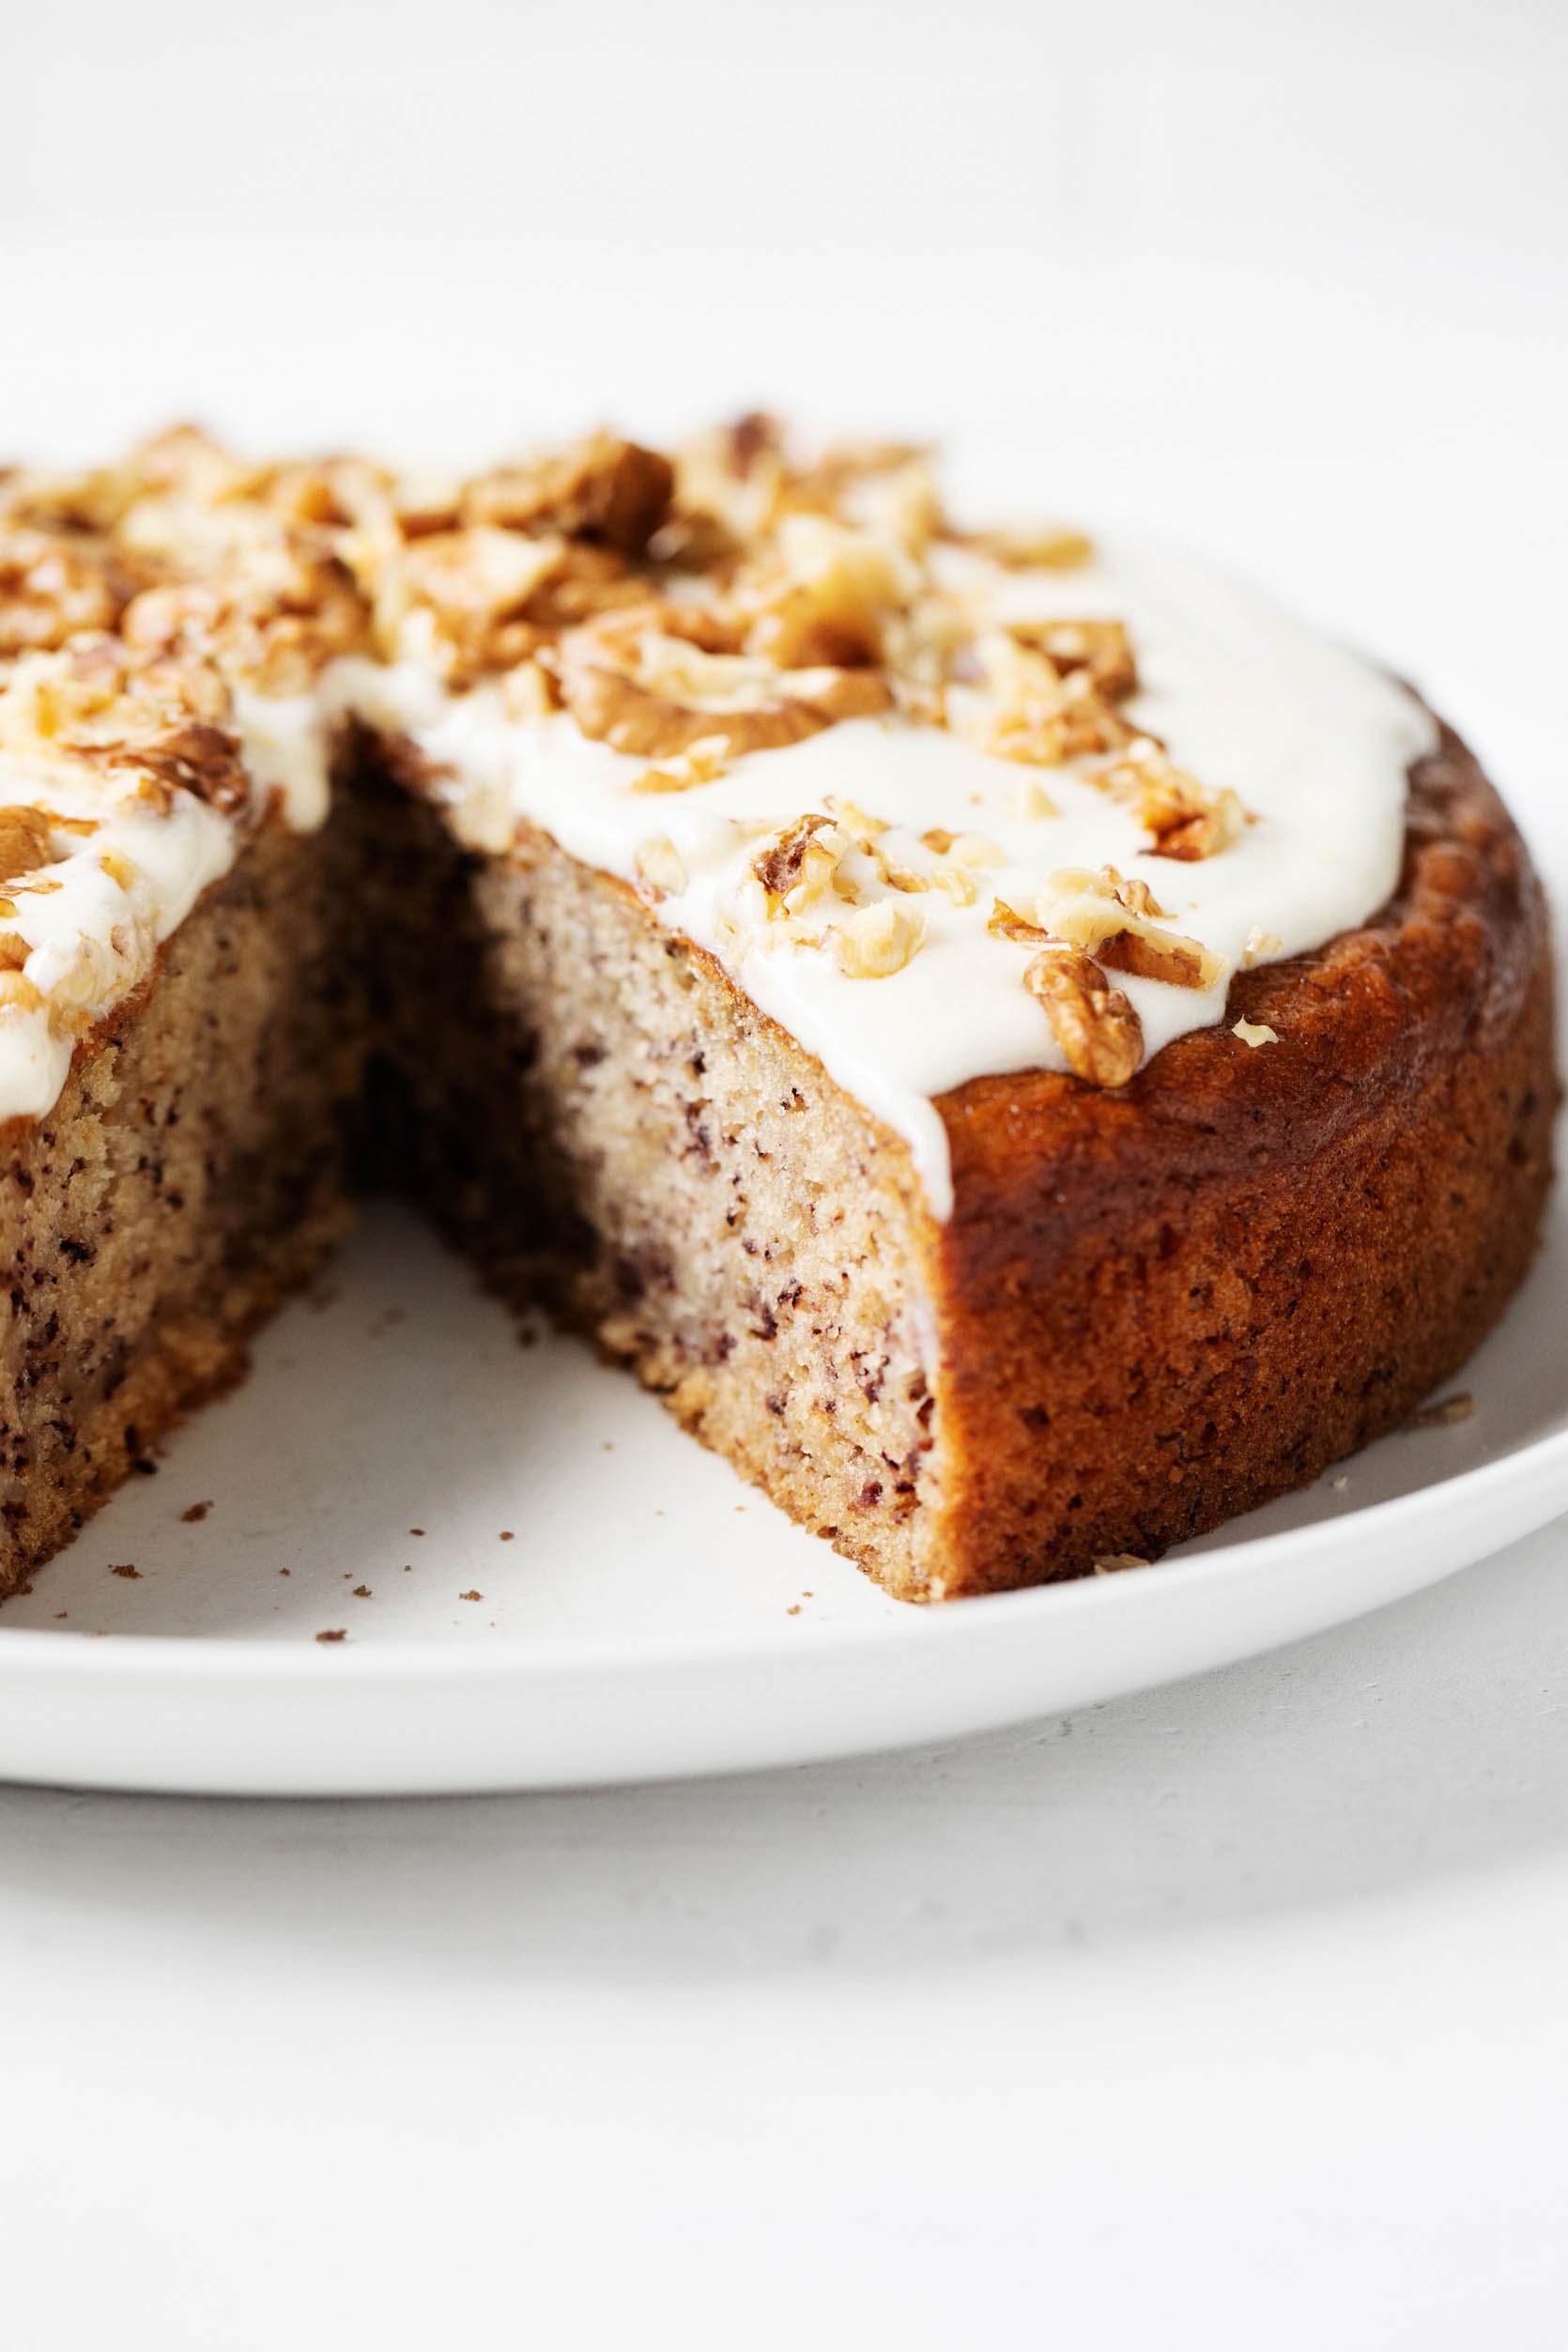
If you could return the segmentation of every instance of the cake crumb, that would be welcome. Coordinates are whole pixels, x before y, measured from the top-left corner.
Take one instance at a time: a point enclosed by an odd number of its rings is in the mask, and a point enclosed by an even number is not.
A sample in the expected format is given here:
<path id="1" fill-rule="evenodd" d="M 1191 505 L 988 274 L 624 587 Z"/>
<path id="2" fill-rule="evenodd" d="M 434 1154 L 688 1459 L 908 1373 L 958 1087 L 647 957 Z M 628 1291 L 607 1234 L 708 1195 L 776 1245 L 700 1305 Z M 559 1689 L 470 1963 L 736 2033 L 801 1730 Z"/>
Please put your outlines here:
<path id="1" fill-rule="evenodd" d="M 65 1610 L 61 1610 L 54 1613 L 56 1621 L 61 1621 L 66 1619 L 69 1613 Z"/>
<path id="2" fill-rule="evenodd" d="M 213 1508 L 212 1500 L 208 1499 L 193 1503 L 181 1514 L 182 1522 L 191 1524 L 202 1522 Z"/>
<path id="3" fill-rule="evenodd" d="M 801 1604 L 790 1605 L 785 1613 L 792 1617 L 801 1615 Z"/>
<path id="4" fill-rule="evenodd" d="M 465 1602 L 477 1603 L 484 1599 L 484 1594 L 477 1590 L 469 1590 L 459 1594 L 458 1598 Z"/>
<path id="5" fill-rule="evenodd" d="M 286 1578 L 291 1576 L 291 1571 L 285 1567 L 282 1567 L 278 1572 L 280 1576 Z"/>
<path id="6" fill-rule="evenodd" d="M 422 1528 L 410 1528 L 408 1531 L 410 1536 L 418 1538 L 423 1537 L 425 1530 Z"/>
<path id="7" fill-rule="evenodd" d="M 1457 1393 L 1419 1409 L 1411 1416 L 1408 1426 L 1415 1429 L 1456 1425 L 1467 1422 L 1473 1417 L 1475 1410 L 1474 1398 L 1468 1391 Z"/>
<path id="8" fill-rule="evenodd" d="M 115 1576 L 130 1580 L 141 1580 L 141 1572 L 131 1563 L 111 1564 L 110 1573 Z"/>
<path id="9" fill-rule="evenodd" d="M 1330 1489 L 1335 1492 L 1343 1492 L 1348 1487 L 1349 1482 L 1348 1475 L 1342 1473 L 1332 1478 L 1330 1482 Z"/>
<path id="10" fill-rule="evenodd" d="M 322 1644 L 343 1642 L 346 1637 L 346 1628 L 321 1630 L 315 1635 L 315 1641 Z"/>
<path id="11" fill-rule="evenodd" d="M 515 1540 L 513 1530 L 500 1530 L 499 1537 L 499 1541 L 505 1542 Z"/>
<path id="12" fill-rule="evenodd" d="M 361 1583 L 353 1588 L 353 1597 L 372 1597 L 372 1589 Z"/>

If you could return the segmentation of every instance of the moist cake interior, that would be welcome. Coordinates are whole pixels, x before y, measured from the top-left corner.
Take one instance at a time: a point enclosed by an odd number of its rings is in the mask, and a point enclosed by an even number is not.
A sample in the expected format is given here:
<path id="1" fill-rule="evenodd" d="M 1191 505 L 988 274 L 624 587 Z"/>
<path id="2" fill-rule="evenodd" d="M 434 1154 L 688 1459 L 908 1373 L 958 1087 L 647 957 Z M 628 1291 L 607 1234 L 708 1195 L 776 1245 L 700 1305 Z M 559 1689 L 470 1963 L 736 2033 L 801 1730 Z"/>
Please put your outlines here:
<path id="1" fill-rule="evenodd" d="M 920 1320 L 921 1249 L 929 1219 L 905 1155 L 705 958 L 651 928 L 638 902 L 532 832 L 504 865 L 462 850 L 427 797 L 398 781 L 408 765 L 361 731 L 347 753 L 349 805 L 360 831 L 372 1039 L 361 1169 L 412 1195 L 514 1305 L 540 1299 L 665 1398 L 682 1423 L 759 1481 L 805 1525 L 840 1543 L 895 1591 L 922 1588 L 915 1503 L 932 1503 L 931 1394 Z"/>

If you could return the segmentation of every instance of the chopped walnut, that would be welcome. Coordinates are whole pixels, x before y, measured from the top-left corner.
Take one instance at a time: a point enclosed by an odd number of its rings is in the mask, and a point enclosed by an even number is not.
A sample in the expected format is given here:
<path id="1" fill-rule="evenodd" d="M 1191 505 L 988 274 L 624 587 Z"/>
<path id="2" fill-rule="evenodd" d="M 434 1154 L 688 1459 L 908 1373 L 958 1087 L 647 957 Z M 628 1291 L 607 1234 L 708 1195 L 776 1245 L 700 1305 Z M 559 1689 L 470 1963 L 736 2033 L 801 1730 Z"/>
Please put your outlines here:
<path id="1" fill-rule="evenodd" d="M 503 675 L 500 684 L 501 702 L 508 717 L 519 721 L 542 718 L 559 707 L 553 680 L 537 660 L 524 660 Z"/>
<path id="2" fill-rule="evenodd" d="M 987 928 L 992 935 L 1021 944 L 1041 946 L 1055 944 L 1053 933 L 1038 922 L 1023 915 L 1000 898 L 995 898 Z"/>
<path id="3" fill-rule="evenodd" d="M 876 671 L 823 668 L 779 670 L 759 656 L 709 650 L 698 637 L 704 616 L 656 605 L 616 614 L 568 633 L 559 644 L 559 675 L 562 699 L 585 734 L 621 750 L 658 761 L 684 752 L 703 738 L 723 739 L 730 758 L 801 741 L 841 719 L 876 714 L 889 707 L 889 690 Z"/>
<path id="4" fill-rule="evenodd" d="M 30 651 L 58 648 L 79 631 L 113 628 L 122 602 L 112 584 L 106 552 L 90 542 L 84 547 L 37 530 L 0 525 L 0 659 L 8 659 Z"/>
<path id="5" fill-rule="evenodd" d="M 1268 1024 L 1253 1022 L 1240 1018 L 1233 1026 L 1233 1034 L 1248 1046 L 1255 1049 L 1268 1043 L 1279 1041 L 1279 1033 Z"/>
<path id="6" fill-rule="evenodd" d="M 1030 822 L 1056 817 L 1061 813 L 1059 807 L 1035 775 L 1023 778 L 1014 790 L 1010 801 L 1010 812 L 1017 820 Z"/>
<path id="7" fill-rule="evenodd" d="M 667 515 L 675 479 L 675 469 L 664 455 L 602 432 L 561 453 L 545 456 L 530 464 L 498 468 L 470 483 L 461 496 L 465 521 L 501 528 L 509 531 L 587 539 L 635 556 L 642 552 Z"/>
<path id="8" fill-rule="evenodd" d="M 684 861 L 674 843 L 666 837 L 653 837 L 640 844 L 636 853 L 635 865 L 638 879 L 656 896 L 678 894 L 685 889 L 689 877 Z"/>
<path id="9" fill-rule="evenodd" d="M 888 977 L 908 965 L 923 942 L 924 927 L 920 915 L 892 900 L 884 900 L 856 909 L 836 929 L 834 944 L 840 970 L 851 978 Z"/>
<path id="10" fill-rule="evenodd" d="M 51 862 L 51 825 L 47 813 L 35 807 L 12 806 L 0 808 L 0 882 L 12 882 Z"/>
<path id="11" fill-rule="evenodd" d="M 1048 878 L 1046 888 L 1058 895 L 1089 894 L 1109 899 L 1135 915 L 1158 921 L 1168 920 L 1166 910 L 1157 901 L 1148 884 L 1139 877 L 1125 877 L 1114 867 L 1107 864 L 1093 871 L 1078 869 L 1059 869 Z"/>
<path id="12" fill-rule="evenodd" d="M 1057 766 L 1073 758 L 1114 750 L 1134 741 L 1136 732 L 1114 705 L 1134 681 L 1119 623 L 1100 624 L 1111 634 L 1091 656 L 1088 634 L 1095 623 L 1064 624 L 1074 657 L 1064 665 L 1043 648 L 1053 625 L 1010 626 L 979 637 L 973 649 L 981 684 L 959 704 L 958 728 L 978 747 L 1004 758 L 1038 766 Z"/>
<path id="13" fill-rule="evenodd" d="M 959 906 L 975 904 L 979 895 L 974 869 L 948 859 L 941 859 L 930 869 L 930 879 L 931 886 L 942 891 Z"/>
<path id="14" fill-rule="evenodd" d="M 1009 634 L 1022 645 L 1048 657 L 1060 674 L 1084 673 L 1100 695 L 1115 701 L 1134 693 L 1138 681 L 1131 647 L 1124 623 L 1115 620 L 1058 620 L 1040 623 L 1009 624 Z"/>
<path id="15" fill-rule="evenodd" d="M 1124 994 L 1109 983 L 1093 961 L 1074 948 L 1053 945 L 1035 956 L 1023 974 L 1024 985 L 1043 1007 L 1053 1035 L 1074 1076 L 1102 1089 L 1124 1085 L 1135 1072 L 1143 1056 L 1143 1035 L 1139 1018 Z"/>
<path id="16" fill-rule="evenodd" d="M 887 822 L 869 814 L 855 803 L 840 799 L 834 795 L 825 795 L 823 806 L 841 828 L 864 844 L 883 836 L 890 829 Z"/>
<path id="17" fill-rule="evenodd" d="M 1283 940 L 1278 936 L 1254 927 L 1248 933 L 1243 946 L 1242 969 L 1250 970 L 1279 956 L 1283 947 Z"/>
<path id="18" fill-rule="evenodd" d="M 909 604 L 920 585 L 920 574 L 900 547 L 818 515 L 799 514 L 782 516 L 776 543 L 776 551 L 754 582 L 743 575 L 734 591 L 741 608 L 753 610 L 744 647 L 786 670 L 820 667 L 859 668 L 883 660 L 886 622 Z"/>
<path id="19" fill-rule="evenodd" d="M 248 807 L 252 792 L 238 738 L 219 729 L 199 722 L 177 729 L 159 741 L 95 746 L 92 755 L 108 770 L 129 770 L 166 790 L 184 789 L 226 816 L 236 816 Z"/>
<path id="20" fill-rule="evenodd" d="M 834 881 L 850 842 L 824 813 L 808 811 L 779 831 L 752 861 L 752 871 L 764 891 L 770 914 L 795 914 Z"/>
<path id="21" fill-rule="evenodd" d="M 561 565 L 568 543 L 558 535 L 529 537 L 481 524 L 467 529 L 438 531 L 422 539 L 408 550 L 404 560 L 405 573 L 415 597 L 433 606 L 443 620 L 454 628 L 485 630 L 518 611 Z"/>
<path id="22" fill-rule="evenodd" d="M 1135 808 L 1140 822 L 1155 838 L 1149 853 L 1184 862 L 1195 862 L 1218 853 L 1237 841 L 1253 820 L 1234 791 L 1210 792 L 1176 766 L 1150 738 L 1140 737 L 1132 744 L 1127 757 L 1093 773 L 1090 780 L 1115 798 Z"/>
<path id="23" fill-rule="evenodd" d="M 904 895 L 926 894 L 932 886 L 932 877 L 909 867 L 877 841 L 864 840 L 856 844 L 869 855 L 879 876 L 885 886 Z"/>
<path id="24" fill-rule="evenodd" d="M 1223 962 L 1197 941 L 1159 925 L 1132 900 L 1148 896 L 1145 884 L 1127 882 L 1109 867 L 1093 875 L 1082 869 L 1062 869 L 1048 878 L 1038 898 L 1039 917 L 1053 936 L 1069 942 L 1108 968 L 1185 988 L 1208 989 L 1223 976 Z"/>
<path id="25" fill-rule="evenodd" d="M 726 736 L 716 735 L 697 740 L 686 751 L 643 771 L 628 787 L 638 793 L 655 794 L 682 792 L 715 781 L 726 772 L 730 742 Z"/>

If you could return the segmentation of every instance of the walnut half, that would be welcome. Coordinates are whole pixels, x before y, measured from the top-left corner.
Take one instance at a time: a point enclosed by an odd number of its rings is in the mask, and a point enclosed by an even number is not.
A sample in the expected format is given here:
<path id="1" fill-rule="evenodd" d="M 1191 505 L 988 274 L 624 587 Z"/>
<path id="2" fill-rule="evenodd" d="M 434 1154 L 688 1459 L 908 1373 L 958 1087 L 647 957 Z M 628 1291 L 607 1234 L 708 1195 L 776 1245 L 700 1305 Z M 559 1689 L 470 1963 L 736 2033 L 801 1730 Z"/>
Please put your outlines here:
<path id="1" fill-rule="evenodd" d="M 1144 1043 L 1140 1019 L 1125 995 L 1109 983 L 1091 959 L 1069 946 L 1050 946 L 1034 957 L 1023 974 L 1024 985 L 1040 1004 L 1072 1073 L 1084 1082 L 1103 1089 L 1127 1084 L 1141 1064 Z"/>

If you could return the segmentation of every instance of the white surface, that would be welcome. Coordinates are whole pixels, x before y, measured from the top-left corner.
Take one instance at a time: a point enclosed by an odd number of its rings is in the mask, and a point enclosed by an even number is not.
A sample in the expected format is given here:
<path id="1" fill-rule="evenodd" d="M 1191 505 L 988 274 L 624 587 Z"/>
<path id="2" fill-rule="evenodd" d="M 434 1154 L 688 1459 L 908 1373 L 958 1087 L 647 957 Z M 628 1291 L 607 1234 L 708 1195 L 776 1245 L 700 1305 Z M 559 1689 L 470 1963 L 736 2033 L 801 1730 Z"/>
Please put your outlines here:
<path id="1" fill-rule="evenodd" d="M 0 2075 L 6 2332 L 65 2352 L 274 2352 L 275 2346 L 746 2345 L 1257 2352 L 1556 2352 L 1568 2281 L 1561 2220 L 1568 2053 L 1568 1537 L 1560 1524 L 1416 1599 L 1272 1656 L 1030 1729 L 869 1763 L 602 1795 L 301 1806 L 0 1795 L 0 1938 L 14 2002 Z M 1565 253 L 1565 18 L 1538 0 L 1331 0 L 1314 9 L 915 6 L 776 10 L 315 7 L 249 15 L 157 0 L 131 12 L 85 5 L 6 23 L 7 168 L 0 176 L 0 444 L 79 450 L 179 409 L 255 434 L 496 444 L 522 416 L 684 415 L 761 393 L 878 423 L 955 424 L 1033 446 L 1047 488 L 1208 549 L 1423 680 L 1512 779 L 1560 786 Z M 748 202 L 711 200 L 753 162 Z"/>

